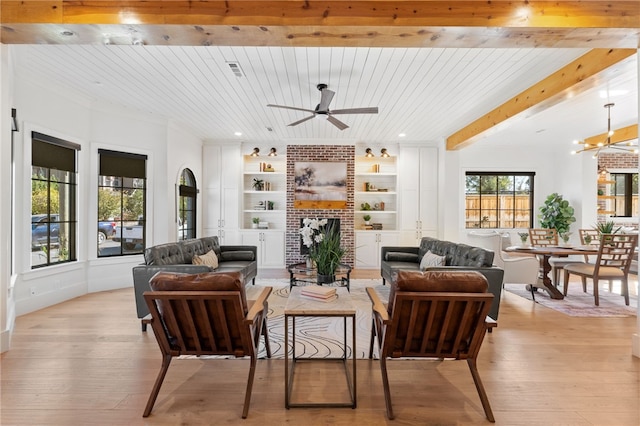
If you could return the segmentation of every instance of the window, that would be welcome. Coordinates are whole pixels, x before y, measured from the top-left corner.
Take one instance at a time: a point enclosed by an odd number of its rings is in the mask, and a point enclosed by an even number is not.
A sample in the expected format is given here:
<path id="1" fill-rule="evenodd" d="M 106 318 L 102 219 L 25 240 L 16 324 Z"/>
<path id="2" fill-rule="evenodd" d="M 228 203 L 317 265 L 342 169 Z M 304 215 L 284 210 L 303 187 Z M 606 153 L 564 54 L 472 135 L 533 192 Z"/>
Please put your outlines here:
<path id="1" fill-rule="evenodd" d="M 32 132 L 32 161 L 31 228 L 31 269 L 77 260 L 76 247 L 77 224 L 76 220 L 77 172 L 76 156 L 81 147 L 73 143 L 36 132 Z"/>
<path id="2" fill-rule="evenodd" d="M 611 179 L 615 182 L 613 186 L 613 190 L 615 210 L 615 216 L 620 217 L 638 217 L 638 173 L 611 173 Z"/>
<path id="3" fill-rule="evenodd" d="M 184 169 L 181 174 L 179 187 L 178 226 L 178 240 L 192 239 L 196 237 L 196 199 L 198 191 L 193 173 L 188 169 Z"/>
<path id="4" fill-rule="evenodd" d="M 509 172 L 505 173 L 487 172 L 467 172 L 465 190 L 465 228 L 529 228 L 533 226 L 533 197 L 534 179 L 535 173 L 530 172 L 524 173 Z"/>
<path id="5" fill-rule="evenodd" d="M 97 229 L 99 233 L 101 229 L 105 231 L 106 240 L 102 241 L 98 238 L 98 257 L 116 256 L 141 253 L 145 250 L 146 222 L 146 156 L 100 149 L 99 154 L 98 207 Z M 113 229 L 112 234 L 108 235 L 110 225 Z"/>

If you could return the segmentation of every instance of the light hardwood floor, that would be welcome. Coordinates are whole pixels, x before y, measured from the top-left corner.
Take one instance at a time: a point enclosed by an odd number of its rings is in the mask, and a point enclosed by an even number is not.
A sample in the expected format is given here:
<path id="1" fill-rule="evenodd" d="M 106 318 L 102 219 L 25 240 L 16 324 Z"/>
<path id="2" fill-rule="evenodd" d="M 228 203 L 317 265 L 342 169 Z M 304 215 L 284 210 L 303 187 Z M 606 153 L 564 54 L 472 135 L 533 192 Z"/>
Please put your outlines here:
<path id="1" fill-rule="evenodd" d="M 186 425 L 239 424 L 248 425 L 406 425 L 439 425 L 488 424 L 465 362 L 399 361 L 391 362 L 389 374 L 396 420 L 386 420 L 379 362 L 358 360 L 358 409 L 284 409 L 284 364 L 282 360 L 259 360 L 249 415 L 245 421 L 240 418 L 248 364 L 246 360 L 179 360 L 172 363 L 151 416 L 144 420 L 141 415 L 160 366 L 160 354 L 152 332 L 142 333 L 135 313 L 133 289 L 125 289 L 88 295 L 17 318 L 11 350 L 3 354 L 1 360 L 1 425 Z M 571 318 L 505 291 L 502 297 L 498 328 L 486 337 L 479 358 L 479 367 L 498 425 L 639 425 L 640 421 L 640 360 L 631 356 L 630 341 L 636 327 L 636 318 Z M 317 389 L 326 386 L 329 390 L 341 373 L 320 369 L 299 384 Z M 378 272 L 354 271 L 355 278 L 379 277 Z M 266 275 L 283 277 L 287 274 L 278 272 Z"/>

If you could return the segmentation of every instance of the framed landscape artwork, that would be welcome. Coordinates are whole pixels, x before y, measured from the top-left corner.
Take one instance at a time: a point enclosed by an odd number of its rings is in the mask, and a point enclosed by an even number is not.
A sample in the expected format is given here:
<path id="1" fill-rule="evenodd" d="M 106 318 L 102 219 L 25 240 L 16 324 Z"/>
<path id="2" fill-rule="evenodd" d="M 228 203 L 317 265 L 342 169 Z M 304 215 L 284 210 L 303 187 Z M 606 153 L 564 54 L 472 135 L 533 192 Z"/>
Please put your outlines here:
<path id="1" fill-rule="evenodd" d="M 295 185 L 294 208 L 299 209 L 345 209 L 347 202 L 347 162 L 296 162 L 294 165 L 294 179 Z"/>

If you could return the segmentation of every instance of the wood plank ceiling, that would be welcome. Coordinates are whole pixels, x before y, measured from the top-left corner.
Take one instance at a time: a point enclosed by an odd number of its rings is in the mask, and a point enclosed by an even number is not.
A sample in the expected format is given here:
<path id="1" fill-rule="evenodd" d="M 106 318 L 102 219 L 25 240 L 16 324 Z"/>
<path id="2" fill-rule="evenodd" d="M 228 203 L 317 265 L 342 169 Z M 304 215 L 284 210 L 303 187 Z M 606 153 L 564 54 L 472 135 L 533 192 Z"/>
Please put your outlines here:
<path id="1" fill-rule="evenodd" d="M 565 2 L 440 2 L 436 1 L 306 2 L 126 2 L 4 1 L 1 6 L 2 42 L 11 44 L 19 73 L 28 73 L 40 82 L 54 81 L 92 100 L 125 106 L 184 124 L 203 139 L 279 143 L 323 140 L 382 143 L 404 140 L 441 141 L 596 47 L 638 47 L 640 10 L 637 2 L 582 2 L 579 7 Z M 525 119 L 509 125 L 493 138 L 505 142 L 515 139 L 558 144 L 589 136 L 601 133 L 607 121 L 602 105 L 612 100 L 612 126 L 621 127 L 637 123 L 637 54 L 612 66 L 607 76 L 541 111 L 529 112 Z M 315 85 L 325 82 L 336 94 L 330 109 L 379 106 L 379 115 L 339 115 L 351 128 L 341 131 L 324 120 L 314 119 L 292 128 L 286 125 L 304 117 L 307 113 L 265 107 L 269 103 L 313 109 L 321 97 Z M 231 61 L 240 65 L 244 76 L 236 77 L 228 66 Z"/>

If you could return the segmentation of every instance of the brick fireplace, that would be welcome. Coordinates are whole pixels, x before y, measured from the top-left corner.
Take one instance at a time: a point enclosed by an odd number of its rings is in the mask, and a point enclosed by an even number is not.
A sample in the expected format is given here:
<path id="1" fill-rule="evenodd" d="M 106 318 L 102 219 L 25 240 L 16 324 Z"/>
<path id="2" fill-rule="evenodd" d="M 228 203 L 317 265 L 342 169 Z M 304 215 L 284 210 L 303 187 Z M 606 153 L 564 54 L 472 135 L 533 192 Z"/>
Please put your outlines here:
<path id="1" fill-rule="evenodd" d="M 287 145 L 287 198 L 286 203 L 287 213 L 286 246 L 285 261 L 287 265 L 305 261 L 305 256 L 301 251 L 300 237 L 298 232 L 302 218 L 339 219 L 342 245 L 347 249 L 347 253 L 343 259 L 343 263 L 354 266 L 355 241 L 354 226 L 354 183 L 355 161 L 355 147 L 343 145 Z M 295 186 L 294 179 L 294 164 L 300 161 L 308 161 L 347 162 L 347 201 L 345 209 L 294 209 Z"/>

